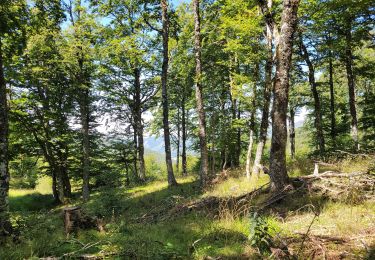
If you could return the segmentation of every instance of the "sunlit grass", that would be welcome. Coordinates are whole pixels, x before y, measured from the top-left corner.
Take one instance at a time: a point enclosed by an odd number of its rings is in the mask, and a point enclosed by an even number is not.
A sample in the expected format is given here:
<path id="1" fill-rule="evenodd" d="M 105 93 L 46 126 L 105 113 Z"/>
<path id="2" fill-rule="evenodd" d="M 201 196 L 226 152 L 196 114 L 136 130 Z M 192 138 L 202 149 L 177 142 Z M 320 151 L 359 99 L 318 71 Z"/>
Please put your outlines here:
<path id="1" fill-rule="evenodd" d="M 215 196 L 219 197 L 238 196 L 250 192 L 259 187 L 269 182 L 269 176 L 264 174 L 260 174 L 259 177 L 253 174 L 249 180 L 245 176 L 237 177 L 230 177 L 226 180 L 221 182 L 210 189 L 203 196 Z"/>
<path id="2" fill-rule="evenodd" d="M 50 179 L 42 178 L 34 190 L 10 190 L 10 203 L 14 219 L 26 218 L 28 222 L 28 229 L 24 231 L 21 243 L 0 252 L 0 259 L 6 259 L 10 256 L 14 259 L 49 256 L 58 256 L 81 249 L 83 244 L 98 243 L 89 249 L 80 251 L 78 255 L 89 254 L 100 255 L 111 254 L 118 259 L 173 259 L 177 258 L 188 259 L 207 259 L 207 257 L 228 259 L 249 258 L 259 259 L 258 251 L 251 247 L 248 240 L 250 224 L 249 216 L 230 215 L 231 211 L 220 213 L 214 218 L 203 212 L 194 211 L 179 215 L 178 211 L 169 220 L 139 223 L 134 220 L 154 209 L 169 210 L 169 206 L 178 205 L 209 196 L 227 197 L 245 194 L 270 181 L 267 175 L 254 176 L 249 180 L 245 178 L 243 169 L 227 171 L 228 179 L 222 180 L 202 193 L 196 177 L 177 178 L 179 186 L 170 188 L 166 181 L 153 181 L 140 186 L 133 187 L 103 188 L 93 191 L 90 201 L 82 206 L 92 216 L 103 216 L 107 222 L 106 233 L 100 233 L 95 230 L 81 230 L 72 238 L 66 239 L 63 229 L 63 223 L 60 210 L 47 212 L 46 210 L 53 208 Z M 352 204 L 328 201 L 318 196 L 314 197 L 305 195 L 277 205 L 265 215 L 269 228 L 282 236 L 294 236 L 296 232 L 305 233 L 314 216 L 312 209 L 307 207 L 300 209 L 303 205 L 309 204 L 320 205 L 320 215 L 315 220 L 310 232 L 316 235 L 328 235 L 341 237 L 358 237 L 367 232 L 375 231 L 375 203 L 370 201 Z M 299 172 L 307 161 L 298 159 L 290 164 L 290 174 L 294 176 L 306 173 Z M 343 164 L 343 169 L 357 169 L 370 163 L 365 160 L 360 160 Z M 251 203 L 256 204 L 260 198 L 269 194 L 262 194 Z M 277 210 L 281 208 L 286 213 L 280 215 Z"/>

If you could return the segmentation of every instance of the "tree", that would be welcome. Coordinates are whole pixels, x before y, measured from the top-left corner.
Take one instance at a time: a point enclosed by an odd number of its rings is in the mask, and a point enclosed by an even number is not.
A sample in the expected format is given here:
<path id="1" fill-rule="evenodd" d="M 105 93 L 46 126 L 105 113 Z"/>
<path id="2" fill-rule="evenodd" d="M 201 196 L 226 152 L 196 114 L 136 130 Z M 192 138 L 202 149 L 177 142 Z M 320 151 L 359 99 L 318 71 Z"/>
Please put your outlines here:
<path id="1" fill-rule="evenodd" d="M 55 201 L 64 204 L 71 195 L 68 160 L 72 134 L 69 128 L 68 117 L 72 113 L 73 103 L 72 94 L 65 68 L 62 62 L 63 58 L 61 52 L 64 42 L 59 25 L 65 17 L 60 2 L 52 2 L 36 1 L 35 5 L 31 11 L 39 15 L 32 17 L 30 30 L 27 39 L 27 47 L 25 53 L 19 58 L 26 63 L 20 70 L 22 76 L 15 86 L 12 101 L 12 113 L 21 129 L 30 133 L 34 138 L 40 149 L 48 166 L 52 179 L 52 188 Z"/>
<path id="2" fill-rule="evenodd" d="M 273 19 L 267 11 L 272 9 L 273 1 L 269 0 L 266 7 L 265 1 L 259 1 L 264 17 L 265 15 L 266 35 L 266 39 L 267 43 L 266 48 L 267 52 L 266 56 L 265 73 L 265 79 L 263 91 L 263 102 L 261 123 L 260 125 L 259 140 L 257 146 L 256 153 L 252 170 L 253 174 L 259 174 L 261 160 L 266 142 L 267 138 L 267 134 L 269 122 L 269 113 L 271 97 L 272 85 L 272 70 L 274 62 L 273 61 L 273 31 L 277 30 L 276 25 Z"/>
<path id="3" fill-rule="evenodd" d="M 3 63 L 3 57 L 2 34 L 0 37 L 0 235 L 8 235 L 11 231 L 11 227 L 9 217 L 8 193 L 9 189 L 9 182 L 8 155 L 8 115 L 7 92 L 6 83 L 5 81 Z"/>
<path id="4" fill-rule="evenodd" d="M 67 34 L 68 42 L 67 46 L 68 48 L 64 53 L 66 56 L 66 63 L 72 76 L 72 84 L 78 93 L 77 98 L 79 109 L 79 116 L 81 127 L 81 138 L 82 142 L 81 146 L 82 160 L 82 195 L 84 202 L 89 199 L 90 158 L 90 138 L 92 98 L 92 81 L 94 70 L 93 60 L 94 56 L 94 52 L 93 52 L 95 41 L 94 37 L 95 25 L 94 19 L 82 5 L 81 0 L 76 0 L 73 4 L 71 1 L 67 8 L 70 18 L 71 27 L 68 30 Z"/>
<path id="5" fill-rule="evenodd" d="M 168 182 L 169 186 L 173 186 L 177 185 L 177 183 L 173 171 L 172 161 L 171 154 L 170 133 L 169 124 L 169 114 L 168 91 L 167 81 L 168 77 L 168 63 L 169 55 L 168 50 L 169 30 L 168 7 L 167 0 L 161 0 L 162 18 L 162 45 L 163 51 L 162 74 L 161 76 L 162 92 L 163 121 L 164 136 L 165 150 L 166 161 L 168 178 Z"/>
<path id="6" fill-rule="evenodd" d="M 196 96 L 197 110 L 199 121 L 199 133 L 200 145 L 201 159 L 200 180 L 201 186 L 205 186 L 208 173 L 208 154 L 206 136 L 206 118 L 204 109 L 202 88 L 201 81 L 202 74 L 201 59 L 201 46 L 200 25 L 199 0 L 194 0 L 193 4 L 194 12 L 194 18 L 195 24 L 194 28 L 195 36 L 195 42 L 194 46 L 195 52 L 196 72 L 195 87 Z"/>
<path id="7" fill-rule="evenodd" d="M 8 199 L 10 175 L 9 174 L 9 147 L 8 139 L 9 135 L 8 106 L 8 93 L 6 76 L 5 72 L 6 60 L 6 56 L 10 57 L 14 54 L 6 55 L 6 47 L 10 47 L 10 53 L 18 52 L 16 45 L 18 44 L 23 47 L 22 41 L 24 30 L 24 21 L 26 13 L 26 2 L 22 0 L 11 1 L 7 0 L 0 3 L 0 237 L 9 235 L 12 232 L 12 228 L 9 217 L 9 210 Z"/>
<path id="8" fill-rule="evenodd" d="M 272 135 L 270 157 L 270 176 L 273 189 L 279 191 L 285 188 L 289 181 L 286 166 L 286 150 L 287 132 L 286 119 L 288 103 L 289 85 L 289 72 L 290 70 L 293 45 L 293 36 L 296 29 L 297 21 L 297 12 L 299 4 L 299 0 L 284 0 L 281 23 L 280 37 L 276 55 L 276 76 L 274 86 L 274 93 L 272 113 Z"/>
<path id="9" fill-rule="evenodd" d="M 301 54 L 307 65 L 308 69 L 308 77 L 311 89 L 313 95 L 314 103 L 315 126 L 317 133 L 318 144 L 320 153 L 320 155 L 323 155 L 325 151 L 325 144 L 323 130 L 322 119 L 321 104 L 319 94 L 317 88 L 317 84 L 315 78 L 315 69 L 307 49 L 303 41 L 304 41 L 301 34 L 299 43 L 300 47 L 300 50 Z M 293 110 L 291 110 L 291 113 L 293 113 Z"/>
<path id="10" fill-rule="evenodd" d="M 159 89 L 156 78 L 157 68 L 159 60 L 155 53 L 157 52 L 156 36 L 152 36 L 152 30 L 160 31 L 151 24 L 157 20 L 154 16 L 154 11 L 149 10 L 147 5 L 137 1 L 117 0 L 119 1 L 101 1 L 96 3 L 98 10 L 109 22 L 104 31 L 104 38 L 103 43 L 100 47 L 101 51 L 101 81 L 104 89 L 107 94 L 109 104 L 115 105 L 118 114 L 118 118 L 125 119 L 125 123 L 129 123 L 133 126 L 135 154 L 136 160 L 133 162 L 138 166 L 133 169 L 137 172 L 138 180 L 144 182 L 146 179 L 146 167 L 144 157 L 144 124 L 142 116 L 148 110 L 155 105 L 155 96 Z M 124 106 L 128 107 L 129 111 L 124 112 Z M 130 111 L 131 116 L 125 116 Z M 111 109 L 115 108 L 111 105 Z"/>

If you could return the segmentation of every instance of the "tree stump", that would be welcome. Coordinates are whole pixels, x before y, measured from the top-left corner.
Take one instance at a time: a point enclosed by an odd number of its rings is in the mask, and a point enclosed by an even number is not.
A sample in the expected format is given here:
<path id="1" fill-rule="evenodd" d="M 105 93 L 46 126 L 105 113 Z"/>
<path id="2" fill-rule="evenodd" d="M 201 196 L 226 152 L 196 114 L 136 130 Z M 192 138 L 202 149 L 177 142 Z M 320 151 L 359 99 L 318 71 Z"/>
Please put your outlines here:
<path id="1" fill-rule="evenodd" d="M 67 238 L 72 232 L 76 233 L 79 229 L 89 229 L 96 228 L 98 231 L 103 232 L 104 230 L 105 223 L 103 219 L 101 218 L 88 216 L 88 215 L 84 213 L 80 206 L 76 206 L 78 207 L 70 207 L 66 208 L 63 210 L 64 220 L 64 227 Z"/>
<path id="2" fill-rule="evenodd" d="M 70 233 L 74 231 L 75 232 L 77 231 L 81 221 L 82 221 L 82 212 L 81 207 L 77 206 L 78 207 L 70 207 L 66 208 L 63 210 L 64 216 L 64 227 L 66 235 L 69 236 Z"/>

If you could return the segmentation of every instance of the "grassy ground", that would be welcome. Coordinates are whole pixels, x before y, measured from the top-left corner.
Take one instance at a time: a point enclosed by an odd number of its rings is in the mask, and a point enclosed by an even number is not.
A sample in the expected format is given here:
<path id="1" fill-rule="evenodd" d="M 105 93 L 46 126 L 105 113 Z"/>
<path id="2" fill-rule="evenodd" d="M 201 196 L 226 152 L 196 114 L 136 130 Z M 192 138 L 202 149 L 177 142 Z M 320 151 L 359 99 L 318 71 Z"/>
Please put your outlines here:
<path id="1" fill-rule="evenodd" d="M 179 186 L 169 190 L 166 182 L 153 182 L 143 186 L 128 188 L 104 188 L 93 193 L 90 202 L 82 207 L 91 215 L 103 217 L 107 223 L 105 232 L 101 233 L 95 230 L 82 230 L 68 238 L 64 234 L 61 207 L 55 207 L 50 192 L 50 184 L 48 179 L 41 180 L 35 190 L 10 190 L 10 202 L 13 220 L 20 233 L 16 241 L 10 241 L 0 248 L 0 259 L 36 259 L 42 257 L 53 257 L 71 258 L 91 254 L 112 259 L 208 259 L 208 257 L 224 259 L 258 259 L 265 256 L 260 256 L 258 250 L 250 245 L 249 237 L 251 221 L 248 216 L 238 216 L 225 211 L 214 217 L 204 211 L 194 211 L 175 218 L 163 221 L 140 223 L 135 220 L 149 212 L 157 212 L 161 208 L 211 196 L 226 197 L 244 194 L 268 182 L 268 176 L 262 175 L 258 179 L 249 181 L 244 178 L 242 169 L 229 172 L 229 178 L 202 193 L 193 177 L 178 178 Z M 375 245 L 375 202 L 370 200 L 354 201 L 338 201 L 319 196 L 293 196 L 262 214 L 271 236 L 281 238 L 289 244 L 294 255 L 298 255 L 300 259 L 313 258 L 323 258 L 334 259 L 345 256 L 351 259 L 366 258 L 371 259 Z M 370 160 L 364 158 L 341 163 L 341 170 L 346 172 L 366 170 L 370 167 Z M 296 162 L 289 165 L 290 169 L 299 169 L 291 175 L 306 175 L 312 166 L 306 163 Z M 299 234 L 305 234 L 311 224 L 309 233 L 312 238 L 303 240 Z M 323 236 L 338 239 L 327 242 Z M 338 242 L 339 237 L 346 242 Z M 72 204 L 80 204 L 79 200 Z"/>

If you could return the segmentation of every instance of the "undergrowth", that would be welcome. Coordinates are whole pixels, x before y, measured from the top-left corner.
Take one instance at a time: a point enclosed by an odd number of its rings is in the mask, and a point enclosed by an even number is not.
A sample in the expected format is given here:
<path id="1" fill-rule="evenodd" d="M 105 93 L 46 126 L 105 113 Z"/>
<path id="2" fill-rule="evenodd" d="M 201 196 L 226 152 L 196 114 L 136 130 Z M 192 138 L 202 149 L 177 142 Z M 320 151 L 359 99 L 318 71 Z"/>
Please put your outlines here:
<path id="1" fill-rule="evenodd" d="M 375 202 L 368 200 L 355 200 L 354 196 L 346 201 L 336 201 L 321 195 L 305 194 L 298 194 L 277 204 L 262 214 L 250 217 L 238 215 L 223 207 L 215 218 L 203 212 L 194 211 L 166 221 L 143 223 L 138 223 L 135 219 L 158 207 L 183 204 L 205 197 L 214 196 L 225 197 L 242 195 L 268 182 L 268 176 L 262 174 L 259 178 L 248 180 L 244 177 L 242 170 L 228 171 L 228 178 L 202 193 L 194 177 L 178 178 L 180 185 L 170 189 L 164 181 L 151 182 L 141 186 L 114 188 L 104 188 L 94 191 L 89 202 L 82 207 L 89 214 L 104 218 L 106 223 L 106 233 L 101 233 L 95 230 L 81 230 L 68 238 L 65 236 L 60 207 L 54 207 L 47 179 L 40 181 L 35 190 L 11 190 L 10 197 L 12 220 L 19 235 L 0 248 L 0 259 L 26 259 L 36 257 L 61 257 L 70 258 L 85 255 L 94 255 L 117 259 L 206 259 L 207 257 L 227 259 L 258 259 L 273 254 L 271 241 L 278 237 L 290 242 L 295 255 L 301 245 L 301 234 L 305 234 L 310 226 L 309 235 L 324 235 L 347 238 L 351 245 L 325 244 L 325 248 L 331 252 L 348 251 L 353 258 L 370 256 L 375 244 L 373 237 L 367 235 L 375 233 Z M 346 172 L 364 170 L 371 166 L 371 162 L 364 158 L 342 163 L 341 169 Z M 299 258 L 304 259 L 309 258 L 316 249 L 308 239 Z M 303 163 L 299 162 L 291 166 L 297 168 Z M 262 200 L 263 193 L 254 203 Z M 81 204 L 79 199 L 71 202 Z M 314 219 L 317 210 L 320 215 Z M 300 172 L 291 175 L 307 174 Z"/>

